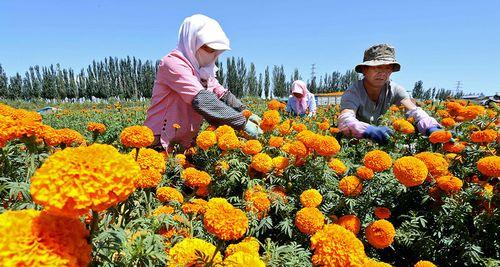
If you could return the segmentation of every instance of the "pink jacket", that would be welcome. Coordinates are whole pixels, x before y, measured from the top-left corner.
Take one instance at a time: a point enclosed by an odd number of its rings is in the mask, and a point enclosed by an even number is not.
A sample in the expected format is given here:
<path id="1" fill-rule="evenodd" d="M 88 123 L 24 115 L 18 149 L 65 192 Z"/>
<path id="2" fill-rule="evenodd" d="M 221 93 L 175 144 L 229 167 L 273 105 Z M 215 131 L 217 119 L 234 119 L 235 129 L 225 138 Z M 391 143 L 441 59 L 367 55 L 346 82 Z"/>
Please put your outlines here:
<path id="1" fill-rule="evenodd" d="M 144 124 L 153 130 L 155 135 L 160 135 L 161 144 L 166 150 L 171 142 L 178 143 L 186 148 L 190 147 L 193 139 L 199 130 L 203 121 L 203 117 L 192 108 L 191 102 L 200 90 L 208 90 L 214 93 L 221 98 L 227 90 L 214 78 L 210 78 L 207 82 L 207 88 L 203 87 L 195 73 L 195 70 L 188 60 L 180 51 L 175 49 L 164 57 L 161 61 L 157 72 L 152 94 L 151 105 L 147 112 L 147 117 Z M 174 129 L 173 124 L 181 125 L 179 129 Z"/>

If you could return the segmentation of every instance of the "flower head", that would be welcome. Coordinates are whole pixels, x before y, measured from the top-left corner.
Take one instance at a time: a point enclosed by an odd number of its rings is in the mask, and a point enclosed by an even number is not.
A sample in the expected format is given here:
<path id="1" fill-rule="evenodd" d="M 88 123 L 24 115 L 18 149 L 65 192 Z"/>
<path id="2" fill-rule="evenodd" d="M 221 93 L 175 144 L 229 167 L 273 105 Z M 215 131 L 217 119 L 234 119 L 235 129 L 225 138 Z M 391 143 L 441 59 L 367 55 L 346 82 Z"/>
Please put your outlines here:
<path id="1" fill-rule="evenodd" d="M 124 129 L 120 135 L 120 139 L 123 145 L 127 147 L 141 148 L 149 146 L 153 143 L 154 139 L 154 135 L 152 130 L 146 126 L 131 126 Z"/>
<path id="2" fill-rule="evenodd" d="M 248 226 L 248 219 L 243 211 L 234 207 L 224 199 L 220 198 L 213 198 L 209 200 L 203 220 L 204 225 L 208 232 L 214 235 L 221 240 L 235 240 L 241 238 L 247 230 Z"/>
<path id="3" fill-rule="evenodd" d="M 477 167 L 480 172 L 484 175 L 492 177 L 500 177 L 500 157 L 498 156 L 487 156 L 489 157 L 484 157 L 480 159 L 477 163 Z"/>
<path id="4" fill-rule="evenodd" d="M 323 228 L 325 219 L 324 216 L 319 209 L 311 207 L 305 207 L 298 211 L 295 218 L 295 224 L 298 229 L 303 233 L 308 235 L 312 235 Z"/>
<path id="5" fill-rule="evenodd" d="M 345 216 L 341 216 L 335 223 L 341 226 L 350 231 L 355 235 L 357 235 L 359 232 L 361 227 L 361 223 L 359 219 L 356 215 L 343 215 Z"/>
<path id="6" fill-rule="evenodd" d="M 211 181 L 211 178 L 209 174 L 204 171 L 200 171 L 192 167 L 188 167 L 190 168 L 187 168 L 182 172 L 181 177 L 184 181 L 187 186 L 195 188 L 196 187 L 205 187 L 209 185 Z"/>
<path id="7" fill-rule="evenodd" d="M 169 256 L 168 267 L 187 266 L 202 266 L 206 265 L 200 263 L 209 263 L 204 261 L 207 259 L 211 259 L 216 251 L 216 247 L 212 244 L 198 238 L 186 238 L 181 241 L 172 247 L 169 252 Z M 218 251 L 214 258 L 213 263 L 222 263 L 222 256 Z"/>
<path id="8" fill-rule="evenodd" d="M 257 140 L 249 140 L 243 145 L 242 149 L 243 153 L 247 154 L 248 155 L 255 155 L 261 151 L 262 149 L 263 148 L 261 143 Z"/>
<path id="9" fill-rule="evenodd" d="M 374 150 L 367 153 L 364 158 L 364 165 L 369 168 L 373 170 L 375 172 L 380 172 L 389 169 L 392 165 L 392 159 L 386 152 L 379 150 Z"/>
<path id="10" fill-rule="evenodd" d="M 103 134 L 106 130 L 106 126 L 104 124 L 100 123 L 93 122 L 89 122 L 87 125 L 87 129 L 88 131 L 100 134 Z"/>
<path id="11" fill-rule="evenodd" d="M 383 219 L 379 220 L 373 222 L 367 227 L 365 232 L 368 242 L 374 247 L 378 249 L 382 249 L 387 247 L 393 243 L 394 239 L 396 233 L 393 224 L 388 221 Z"/>
<path id="12" fill-rule="evenodd" d="M 214 146 L 217 142 L 216 134 L 212 131 L 203 131 L 197 136 L 196 140 L 196 144 L 201 148 L 204 150 L 208 150 L 210 147 Z"/>
<path id="13" fill-rule="evenodd" d="M 176 188 L 170 187 L 161 187 L 156 190 L 156 195 L 159 201 L 164 203 L 165 202 L 176 201 L 180 203 L 184 203 L 184 198 L 181 192 L 179 192 Z"/>
<path id="14" fill-rule="evenodd" d="M 315 189 L 308 189 L 310 190 L 303 191 L 300 196 L 300 200 L 301 204 L 305 207 L 316 207 L 320 205 L 323 199 L 322 195 Z"/>
<path id="15" fill-rule="evenodd" d="M 424 162 L 419 159 L 415 157 L 409 156 L 404 157 L 400 158 L 394 163 L 393 172 L 395 176 L 401 183 L 407 187 L 411 187 L 416 186 L 422 184 L 425 180 L 428 174 L 428 170 Z"/>
<path id="16" fill-rule="evenodd" d="M 339 181 L 339 187 L 346 197 L 347 196 L 356 196 L 360 194 L 363 188 L 361 180 L 355 176 L 346 176 Z"/>
<path id="17" fill-rule="evenodd" d="M 329 161 L 328 166 L 331 169 L 339 176 L 343 175 L 347 170 L 347 168 L 344 164 L 343 162 L 336 158 L 333 158 Z"/>
<path id="18" fill-rule="evenodd" d="M 272 170 L 273 166 L 273 162 L 271 157 L 268 155 L 264 153 L 259 153 L 255 155 L 254 155 L 252 159 L 251 166 L 254 169 L 262 173 L 267 173 Z"/>

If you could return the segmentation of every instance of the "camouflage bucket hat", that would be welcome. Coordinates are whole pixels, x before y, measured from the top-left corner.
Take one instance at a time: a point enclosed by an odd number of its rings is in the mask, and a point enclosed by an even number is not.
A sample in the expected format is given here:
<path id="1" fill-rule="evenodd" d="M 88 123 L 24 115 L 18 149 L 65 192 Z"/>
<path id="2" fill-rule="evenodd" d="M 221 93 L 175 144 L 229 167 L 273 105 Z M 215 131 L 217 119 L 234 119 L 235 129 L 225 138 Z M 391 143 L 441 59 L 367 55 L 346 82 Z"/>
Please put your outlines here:
<path id="1" fill-rule="evenodd" d="M 394 71 L 395 72 L 399 71 L 401 67 L 399 63 L 396 61 L 395 54 L 395 48 L 387 44 L 377 44 L 365 50 L 364 54 L 363 63 L 356 65 L 355 70 L 358 73 L 362 73 L 362 66 L 372 66 L 389 65 L 393 65 Z"/>

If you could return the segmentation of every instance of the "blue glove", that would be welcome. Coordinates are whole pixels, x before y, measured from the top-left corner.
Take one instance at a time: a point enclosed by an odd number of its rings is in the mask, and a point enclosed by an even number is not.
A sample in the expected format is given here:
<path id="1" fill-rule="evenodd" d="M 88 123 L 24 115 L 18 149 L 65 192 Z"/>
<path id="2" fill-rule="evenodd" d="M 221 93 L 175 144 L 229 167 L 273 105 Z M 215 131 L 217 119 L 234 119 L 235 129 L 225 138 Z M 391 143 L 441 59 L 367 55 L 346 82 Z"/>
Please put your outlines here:
<path id="1" fill-rule="evenodd" d="M 249 120 L 245 125 L 244 129 L 243 130 L 250 136 L 254 138 L 257 138 L 260 134 L 264 133 L 263 132 L 258 125 Z"/>
<path id="2" fill-rule="evenodd" d="M 384 126 L 374 126 L 370 125 L 365 131 L 362 137 L 371 139 L 376 142 L 382 145 L 383 145 L 387 144 L 388 140 L 388 139 L 393 133 L 388 127 Z"/>
<path id="3" fill-rule="evenodd" d="M 437 126 L 433 126 L 429 128 L 426 131 L 426 135 L 429 136 L 434 132 L 442 129 L 440 128 L 442 127 Z"/>

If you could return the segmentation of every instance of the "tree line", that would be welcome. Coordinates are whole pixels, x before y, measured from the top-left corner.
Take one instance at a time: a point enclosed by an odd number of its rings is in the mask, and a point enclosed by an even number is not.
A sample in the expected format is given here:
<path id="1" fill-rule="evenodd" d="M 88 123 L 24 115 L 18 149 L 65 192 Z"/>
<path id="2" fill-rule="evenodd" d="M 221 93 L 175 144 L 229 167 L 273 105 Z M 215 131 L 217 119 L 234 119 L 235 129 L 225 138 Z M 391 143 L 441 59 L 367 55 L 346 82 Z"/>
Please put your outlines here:
<path id="1" fill-rule="evenodd" d="M 426 91 L 423 87 L 423 82 L 420 80 L 416 82 L 412 92 L 412 97 L 418 99 L 427 100 L 431 99 L 440 100 L 444 100 L 450 98 L 461 98 L 464 94 L 462 90 L 456 90 L 454 91 L 447 89 L 442 88 L 438 89 L 436 87 L 432 88 L 428 88 Z"/>

